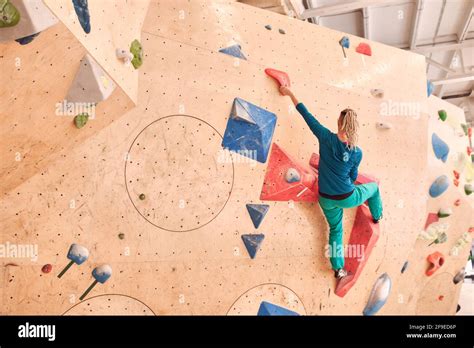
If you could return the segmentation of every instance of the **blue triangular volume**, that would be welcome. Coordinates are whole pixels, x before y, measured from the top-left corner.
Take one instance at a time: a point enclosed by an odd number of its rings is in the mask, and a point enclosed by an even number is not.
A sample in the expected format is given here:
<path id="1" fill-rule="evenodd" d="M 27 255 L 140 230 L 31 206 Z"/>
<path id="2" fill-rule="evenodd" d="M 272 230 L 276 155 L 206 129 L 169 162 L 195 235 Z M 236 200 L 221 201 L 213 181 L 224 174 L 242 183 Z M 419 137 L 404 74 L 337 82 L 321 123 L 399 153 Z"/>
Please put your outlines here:
<path id="1" fill-rule="evenodd" d="M 251 219 L 256 229 L 259 227 L 269 209 L 269 205 L 265 204 L 246 204 L 247 209 Z"/>
<path id="2" fill-rule="evenodd" d="M 236 57 L 241 59 L 246 60 L 246 58 L 241 51 L 241 46 L 237 44 L 230 46 L 219 50 L 219 52 Z"/>
<path id="3" fill-rule="evenodd" d="M 265 164 L 269 152 L 277 118 L 275 114 L 259 107 L 251 103 L 239 98 L 235 97 L 231 113 L 231 117 L 229 117 L 222 143 L 223 147 L 229 150 L 258 161 Z M 244 110 L 247 112 L 249 120 L 244 120 L 243 117 L 235 117 L 235 110 L 239 109 Z"/>
<path id="4" fill-rule="evenodd" d="M 260 316 L 299 316 L 299 314 L 298 313 L 279 306 L 265 301 L 263 301 L 260 305 L 257 315 Z"/>
<path id="5" fill-rule="evenodd" d="M 254 259 L 258 250 L 260 249 L 260 246 L 263 241 L 265 236 L 262 234 L 248 234 L 246 235 L 242 235 L 241 237 L 251 258 Z"/>

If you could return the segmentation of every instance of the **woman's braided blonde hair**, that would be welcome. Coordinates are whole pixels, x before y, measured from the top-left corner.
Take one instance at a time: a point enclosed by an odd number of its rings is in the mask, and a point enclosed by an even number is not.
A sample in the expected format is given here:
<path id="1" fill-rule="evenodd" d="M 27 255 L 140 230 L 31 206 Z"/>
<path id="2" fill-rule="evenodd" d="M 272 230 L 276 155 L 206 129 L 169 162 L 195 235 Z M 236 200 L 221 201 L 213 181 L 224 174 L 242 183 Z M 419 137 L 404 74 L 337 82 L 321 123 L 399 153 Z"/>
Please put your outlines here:
<path id="1" fill-rule="evenodd" d="M 357 119 L 357 115 L 355 111 L 351 109 L 347 108 L 341 112 L 339 120 L 340 130 L 346 134 L 348 142 L 349 149 L 353 150 L 356 148 L 358 140 L 358 133 L 357 135 L 359 125 Z"/>

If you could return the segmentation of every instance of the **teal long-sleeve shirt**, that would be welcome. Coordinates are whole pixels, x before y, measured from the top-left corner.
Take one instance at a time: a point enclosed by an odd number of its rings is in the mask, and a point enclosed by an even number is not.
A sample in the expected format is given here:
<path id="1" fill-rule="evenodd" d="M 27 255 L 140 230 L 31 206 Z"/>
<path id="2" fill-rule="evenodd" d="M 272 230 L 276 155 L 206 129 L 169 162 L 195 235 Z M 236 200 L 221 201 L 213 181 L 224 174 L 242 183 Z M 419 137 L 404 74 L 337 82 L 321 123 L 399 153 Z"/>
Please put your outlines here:
<path id="1" fill-rule="evenodd" d="M 319 192 L 327 195 L 334 196 L 350 193 L 354 190 L 354 183 L 358 175 L 358 168 L 362 158 L 362 150 L 357 147 L 351 150 L 346 143 L 340 141 L 336 134 L 324 127 L 307 109 L 303 103 L 300 103 L 295 107 L 302 116 L 313 133 L 317 138 L 319 142 L 319 153 L 320 157 L 319 164 L 319 173 L 318 178 Z"/>

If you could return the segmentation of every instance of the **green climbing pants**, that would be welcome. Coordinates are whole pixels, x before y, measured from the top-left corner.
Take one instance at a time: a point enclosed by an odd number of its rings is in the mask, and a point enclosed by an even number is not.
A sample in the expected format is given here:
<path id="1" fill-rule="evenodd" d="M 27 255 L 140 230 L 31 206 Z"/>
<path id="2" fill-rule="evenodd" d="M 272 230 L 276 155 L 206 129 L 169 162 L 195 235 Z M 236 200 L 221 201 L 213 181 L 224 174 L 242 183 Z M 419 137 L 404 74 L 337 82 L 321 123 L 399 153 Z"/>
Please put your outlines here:
<path id="1" fill-rule="evenodd" d="M 348 197 L 342 200 L 335 200 L 319 196 L 319 203 L 327 220 L 330 229 L 329 234 L 329 246 L 328 250 L 331 264 L 333 269 L 337 270 L 344 267 L 343 225 L 343 208 L 349 208 L 356 207 L 368 200 L 368 206 L 373 218 L 377 220 L 381 218 L 383 208 L 379 188 L 377 183 L 366 183 L 368 184 L 356 185 L 352 194 Z"/>

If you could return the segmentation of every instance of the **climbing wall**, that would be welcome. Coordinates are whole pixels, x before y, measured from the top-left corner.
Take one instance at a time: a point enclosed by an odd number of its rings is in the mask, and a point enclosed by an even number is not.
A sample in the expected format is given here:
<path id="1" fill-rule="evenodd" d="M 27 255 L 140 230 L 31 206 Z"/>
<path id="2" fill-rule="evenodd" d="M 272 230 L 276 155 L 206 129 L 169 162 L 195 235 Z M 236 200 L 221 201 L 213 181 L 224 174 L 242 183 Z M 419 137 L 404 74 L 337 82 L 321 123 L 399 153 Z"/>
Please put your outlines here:
<path id="1" fill-rule="evenodd" d="M 400 275 L 400 283 L 416 283 L 418 287 L 400 287 L 392 298 L 392 302 L 396 301 L 399 306 L 413 308 L 415 314 L 455 314 L 462 282 L 455 283 L 453 279 L 467 262 L 472 242 L 472 235 L 469 231 L 470 227 L 474 226 L 474 217 L 473 213 L 474 199 L 472 195 L 465 195 L 464 186 L 473 180 L 473 163 L 467 153 L 469 142 L 461 126 L 465 122 L 464 111 L 453 105 L 432 95 L 428 100 L 428 108 L 429 118 L 428 135 L 430 144 L 427 148 L 428 154 L 428 180 L 427 191 L 438 177 L 446 175 L 449 186 L 437 198 L 427 195 L 426 228 L 420 231 L 420 235 L 408 259 L 408 265 L 404 274 Z M 430 269 L 429 254 L 442 253 L 444 264 L 431 275 L 427 275 L 426 271 Z M 434 151 L 431 140 L 434 133 L 448 146 Z M 450 213 L 448 217 L 437 217 L 440 211 Z M 444 121 L 438 114 L 444 110 L 447 117 Z M 447 237 L 445 241 L 439 237 L 439 233 L 445 233 Z M 429 213 L 433 220 L 428 222 Z M 473 307 L 464 309 L 471 312 Z M 447 155 L 437 157 L 437 153 Z M 458 176 L 453 173 L 458 171 Z"/>
<path id="2" fill-rule="evenodd" d="M 116 0 L 112 1 L 94 0 L 89 0 L 88 5 L 90 32 L 86 33 L 80 23 L 72 1 L 54 0 L 43 0 L 49 8 L 66 26 L 75 36 L 88 52 L 122 89 L 135 104 L 137 102 L 138 90 L 138 72 L 130 65 L 123 64 L 116 56 L 116 49 L 129 50 L 131 44 L 135 39 L 140 40 L 140 33 L 150 0 Z"/>
<path id="3" fill-rule="evenodd" d="M 43 31 L 31 44 L 23 46 L 14 41 L 0 43 L 0 61 L 2 76 L 8 83 L 4 84 L 0 90 L 0 99 L 2 104 L 0 115 L 3 123 L 0 132 L 1 143 L 0 150 L 0 175 L 2 179 L 0 190 L 2 196 L 35 175 L 44 175 L 49 165 L 58 157 L 67 158 L 69 150 L 122 115 L 130 109 L 132 104 L 121 90 L 117 89 L 111 96 L 111 103 L 103 102 L 96 106 L 94 118 L 87 126 L 80 131 L 75 128 L 72 121 L 75 115 L 64 104 L 64 100 L 79 68 L 80 61 L 86 52 L 82 46 L 62 23 Z"/>
<path id="4" fill-rule="evenodd" d="M 413 283 L 400 275 L 400 269 L 416 247 L 416 239 L 424 225 L 428 206 L 429 119 L 424 57 L 371 42 L 372 56 L 357 53 L 354 48 L 363 40 L 349 35 L 351 46 L 344 57 L 339 41 L 344 34 L 230 1 L 151 1 L 141 34 L 145 55 L 139 74 L 137 106 L 59 156 L 48 167 L 14 189 L 7 189 L 0 202 L 2 221 L 2 242 L 38 245 L 38 259 L 2 259 L 1 313 L 30 314 L 258 314 L 262 300 L 302 315 L 327 314 L 362 314 L 374 282 L 385 272 L 392 278 L 392 292 L 381 314 L 416 314 L 416 307 L 399 304 L 397 294 L 414 289 Z M 333 294 L 336 284 L 325 250 L 328 228 L 317 203 L 311 202 L 259 200 L 269 160 L 263 163 L 241 153 L 221 149 L 235 97 L 276 114 L 276 125 L 270 141 L 308 169 L 311 155 L 318 150 L 316 140 L 290 102 L 278 94 L 274 81 L 263 72 L 269 66 L 289 73 L 294 92 L 321 121 L 334 132 L 339 112 L 349 106 L 357 111 L 361 128 L 360 145 L 365 154 L 360 170 L 379 179 L 385 209 L 379 238 L 356 283 L 343 298 Z M 87 261 L 73 264 L 61 278 L 56 277 L 69 263 L 68 251 L 73 242 L 89 248 Z M 112 267 L 112 277 L 96 284 L 82 302 L 79 298 L 98 276 L 93 270 L 104 263 Z M 250 218 L 246 204 L 269 204 L 269 209 L 257 229 Z M 253 260 L 249 255 L 241 235 L 265 234 Z M 403 102 L 415 105 L 418 111 L 408 115 L 396 108 L 386 113 L 387 106 Z M 344 226 L 348 242 L 357 209 L 345 212 Z M 100 40 L 88 42 L 77 29 L 68 27 L 90 52 Z M 245 60 L 218 51 L 238 44 Z M 96 55 L 96 59 L 125 91 L 112 70 Z M 98 27 L 110 19 L 114 16 L 93 16 Z M 29 146 L 48 138 L 46 129 L 41 137 L 29 140 Z M 375 98 L 370 91 L 375 88 L 384 90 L 383 98 Z M 14 146 L 18 140 L 2 138 L 2 145 Z M 45 1 L 62 21 L 67 21 L 52 4 Z M 390 123 L 391 129 L 377 129 L 376 123 Z M 51 264 L 51 273 L 41 272 L 45 264 Z M 104 47 L 104 56 L 116 47 Z"/>

